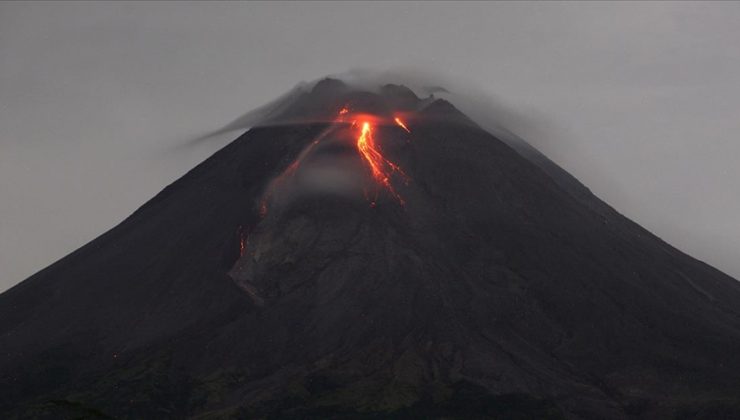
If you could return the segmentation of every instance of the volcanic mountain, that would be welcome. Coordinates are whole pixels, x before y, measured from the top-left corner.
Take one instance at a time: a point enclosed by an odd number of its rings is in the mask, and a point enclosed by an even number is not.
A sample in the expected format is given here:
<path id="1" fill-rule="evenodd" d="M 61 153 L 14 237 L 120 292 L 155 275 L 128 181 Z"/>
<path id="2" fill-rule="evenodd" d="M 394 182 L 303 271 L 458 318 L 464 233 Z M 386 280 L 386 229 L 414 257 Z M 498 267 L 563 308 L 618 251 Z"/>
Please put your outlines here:
<path id="1" fill-rule="evenodd" d="M 0 418 L 112 417 L 117 418 L 561 418 L 573 419 L 676 418 L 740 418 L 740 284 L 732 278 L 684 254 L 616 212 L 560 168 L 529 147 L 515 146 L 485 131 L 445 100 L 419 97 L 399 84 L 364 90 L 328 78 L 261 111 L 261 122 L 165 189 L 113 229 L 0 296 Z"/>

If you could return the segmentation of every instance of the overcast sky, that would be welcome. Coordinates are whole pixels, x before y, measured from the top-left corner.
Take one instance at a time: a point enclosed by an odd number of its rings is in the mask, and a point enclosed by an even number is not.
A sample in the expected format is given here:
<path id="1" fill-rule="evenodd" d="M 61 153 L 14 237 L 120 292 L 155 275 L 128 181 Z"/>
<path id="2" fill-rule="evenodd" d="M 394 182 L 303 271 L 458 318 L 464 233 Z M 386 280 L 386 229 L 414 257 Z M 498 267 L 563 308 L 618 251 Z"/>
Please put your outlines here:
<path id="1" fill-rule="evenodd" d="M 220 137 L 193 148 L 175 147 L 279 96 L 298 82 L 357 68 L 420 70 L 475 87 L 507 108 L 513 130 L 562 166 L 614 207 L 680 249 L 740 278 L 740 68 L 740 3 L 459 3 L 289 3 L 168 4 L 56 3 L 0 3 L 0 291 L 10 287 L 111 228 L 172 181 L 228 142 Z"/>

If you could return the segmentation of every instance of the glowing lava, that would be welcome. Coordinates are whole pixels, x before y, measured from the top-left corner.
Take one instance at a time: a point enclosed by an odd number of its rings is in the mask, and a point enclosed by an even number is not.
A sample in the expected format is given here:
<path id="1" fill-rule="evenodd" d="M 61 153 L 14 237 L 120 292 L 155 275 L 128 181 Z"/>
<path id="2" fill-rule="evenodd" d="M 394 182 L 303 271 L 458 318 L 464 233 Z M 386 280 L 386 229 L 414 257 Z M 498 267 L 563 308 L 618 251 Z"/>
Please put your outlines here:
<path id="1" fill-rule="evenodd" d="M 271 181 L 261 199 L 259 203 L 258 211 L 260 218 L 265 218 L 281 186 L 294 177 L 304 159 L 311 153 L 312 149 L 322 141 L 324 137 L 338 129 L 347 129 L 352 133 L 356 133 L 356 147 L 362 160 L 366 163 L 370 170 L 372 178 L 378 185 L 385 189 L 403 206 L 405 202 L 392 183 L 393 178 L 400 179 L 408 186 L 409 178 L 398 165 L 385 157 L 374 136 L 374 129 L 376 124 L 387 125 L 396 124 L 410 133 L 409 129 L 400 117 L 388 118 L 383 118 L 368 114 L 353 113 L 348 106 L 343 106 L 337 113 L 332 125 L 302 151 L 292 163 L 278 176 Z M 367 188 L 363 188 L 366 197 L 373 207 L 376 203 L 378 190 L 375 191 L 375 197 L 371 197 Z M 241 243 L 241 252 L 245 252 L 246 240 Z"/>
<path id="2" fill-rule="evenodd" d="M 399 175 L 407 182 L 407 176 L 399 166 L 384 157 L 375 142 L 373 135 L 373 127 L 369 121 L 363 121 L 360 125 L 360 132 L 357 139 L 357 147 L 360 154 L 370 168 L 372 176 L 379 184 L 383 186 L 398 200 L 402 206 L 405 202 L 392 185 L 390 181 L 391 176 L 395 173 Z"/>
<path id="3" fill-rule="evenodd" d="M 395 117 L 394 120 L 398 126 L 402 127 L 403 129 L 409 133 L 411 132 L 407 126 L 405 124 L 399 117 Z"/>
<path id="4" fill-rule="evenodd" d="M 240 250 L 239 254 L 241 258 L 245 253 L 247 248 L 247 244 L 248 238 L 244 231 L 243 227 L 239 225 L 238 230 Z"/>

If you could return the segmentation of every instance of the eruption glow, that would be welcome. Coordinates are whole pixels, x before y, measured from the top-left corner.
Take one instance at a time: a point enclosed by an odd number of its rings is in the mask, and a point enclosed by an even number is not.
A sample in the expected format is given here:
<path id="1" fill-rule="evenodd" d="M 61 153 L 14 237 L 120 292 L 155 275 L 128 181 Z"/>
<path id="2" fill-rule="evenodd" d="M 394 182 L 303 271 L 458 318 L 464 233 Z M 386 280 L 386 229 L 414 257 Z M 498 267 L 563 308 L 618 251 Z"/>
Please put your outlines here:
<path id="1" fill-rule="evenodd" d="M 407 177 L 400 167 L 383 156 L 375 142 L 373 135 L 373 127 L 369 121 L 362 121 L 360 125 L 360 132 L 357 138 L 357 147 L 359 152 L 370 168 L 373 177 L 378 183 L 384 187 L 403 205 L 405 202 L 391 184 L 390 178 L 394 173 L 398 174 L 406 181 Z"/>
<path id="2" fill-rule="evenodd" d="M 385 189 L 403 206 L 405 202 L 392 183 L 394 177 L 408 184 L 409 179 L 400 166 L 385 157 L 375 138 L 375 128 L 378 124 L 389 125 L 394 123 L 410 133 L 409 129 L 400 117 L 384 119 L 370 114 L 353 113 L 347 105 L 338 110 L 333 126 L 322 133 L 319 137 L 309 144 L 285 170 L 271 182 L 259 203 L 258 211 L 261 218 L 266 217 L 277 190 L 296 174 L 303 160 L 324 137 L 337 129 L 345 129 L 350 131 L 356 140 L 356 148 L 362 160 L 369 168 L 372 179 L 376 184 Z M 363 188 L 366 197 L 374 208 L 377 198 L 377 189 L 375 197 L 371 197 L 367 188 Z M 242 252 L 247 244 L 242 242 Z"/>
<path id="3" fill-rule="evenodd" d="M 398 125 L 403 128 L 403 129 L 409 133 L 411 132 L 407 126 L 405 124 L 399 117 L 395 117 L 394 120 L 396 123 Z"/>

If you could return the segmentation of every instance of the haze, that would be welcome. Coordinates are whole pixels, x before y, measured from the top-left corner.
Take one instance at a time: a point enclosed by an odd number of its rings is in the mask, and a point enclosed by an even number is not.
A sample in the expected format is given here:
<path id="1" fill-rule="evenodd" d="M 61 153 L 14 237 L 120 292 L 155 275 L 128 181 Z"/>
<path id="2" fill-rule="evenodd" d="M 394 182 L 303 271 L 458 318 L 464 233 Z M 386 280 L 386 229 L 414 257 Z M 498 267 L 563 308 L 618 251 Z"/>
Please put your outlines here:
<path id="1" fill-rule="evenodd" d="M 740 278 L 740 177 L 738 133 L 740 129 L 740 4 L 734 3 L 338 3 L 0 3 L 0 290 L 7 289 L 113 227 L 156 193 L 239 134 L 222 135 L 189 147 L 178 147 L 279 96 L 299 82 L 358 68 L 421 75 L 428 80 L 447 80 L 497 104 L 502 114 L 494 117 L 566 169 L 616 209 L 680 249 L 732 275 Z"/>

